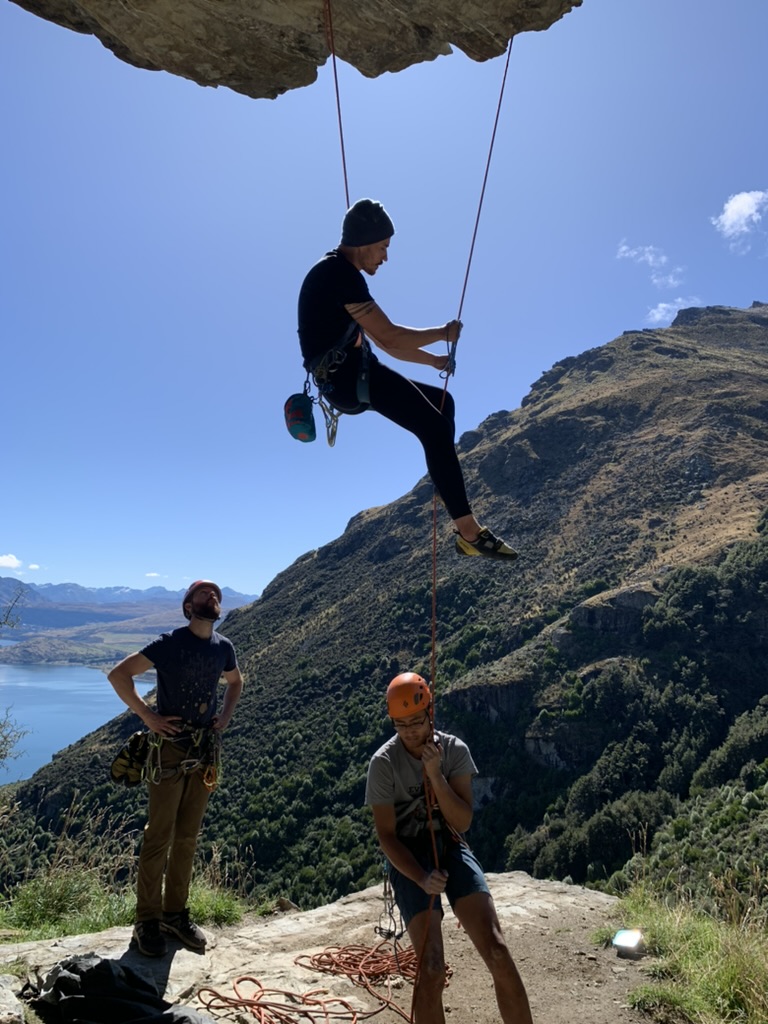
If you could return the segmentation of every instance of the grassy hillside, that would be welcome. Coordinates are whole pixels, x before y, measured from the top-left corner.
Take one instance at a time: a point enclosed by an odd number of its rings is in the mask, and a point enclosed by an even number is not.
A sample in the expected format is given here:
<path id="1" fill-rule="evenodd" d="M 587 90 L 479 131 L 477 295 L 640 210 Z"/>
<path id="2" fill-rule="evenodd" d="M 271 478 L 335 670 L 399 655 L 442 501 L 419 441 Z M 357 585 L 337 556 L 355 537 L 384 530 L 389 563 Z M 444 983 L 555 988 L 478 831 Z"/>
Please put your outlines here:
<path id="1" fill-rule="evenodd" d="M 712 787 L 729 787 L 742 808 L 732 826 L 760 828 L 765 751 L 761 745 L 764 711 L 768 573 L 763 512 L 768 506 L 768 308 L 684 310 L 669 329 L 633 332 L 559 364 L 543 375 L 517 411 L 495 413 L 458 443 L 477 513 L 519 545 L 521 557 L 513 567 L 462 559 L 452 552 L 450 524 L 441 509 L 437 593 L 437 724 L 468 739 L 480 769 L 472 840 L 487 868 L 522 867 L 541 875 L 605 882 L 659 834 L 666 852 L 652 863 L 662 872 L 685 855 L 674 847 L 698 801 L 718 800 Z M 209 807 L 203 846 L 220 854 L 246 888 L 280 892 L 309 907 L 377 879 L 379 860 L 362 800 L 367 759 L 389 733 L 381 698 L 390 676 L 406 667 L 428 673 L 431 643 L 431 486 L 425 478 L 398 502 L 357 515 L 337 541 L 303 556 L 274 579 L 257 602 L 228 616 L 222 629 L 236 644 L 248 686 L 225 746 L 225 781 Z M 112 788 L 105 777 L 117 740 L 136 725 L 128 714 L 70 748 L 16 790 L 18 826 L 36 836 L 28 851 L 29 864 L 40 856 L 77 787 L 83 817 L 98 803 L 141 822 L 141 797 Z M 717 832 L 723 869 L 734 867 L 725 836 Z"/>

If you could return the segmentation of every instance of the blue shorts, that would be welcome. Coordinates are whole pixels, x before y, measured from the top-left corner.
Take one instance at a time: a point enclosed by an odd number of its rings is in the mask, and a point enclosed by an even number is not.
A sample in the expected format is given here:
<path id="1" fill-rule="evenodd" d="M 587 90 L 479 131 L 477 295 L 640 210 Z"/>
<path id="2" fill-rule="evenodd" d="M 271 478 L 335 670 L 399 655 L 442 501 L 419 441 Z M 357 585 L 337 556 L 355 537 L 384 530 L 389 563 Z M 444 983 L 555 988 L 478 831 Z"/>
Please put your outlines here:
<path id="1" fill-rule="evenodd" d="M 480 864 L 468 846 L 449 839 L 444 845 L 440 867 L 448 873 L 445 894 L 452 908 L 458 899 L 477 892 L 490 893 Z M 387 862 L 387 871 L 397 905 L 406 928 L 414 916 L 429 909 L 431 900 L 433 908 L 443 913 L 440 895 L 433 897 Z M 431 843 L 415 843 L 402 839 L 426 871 L 434 866 Z"/>

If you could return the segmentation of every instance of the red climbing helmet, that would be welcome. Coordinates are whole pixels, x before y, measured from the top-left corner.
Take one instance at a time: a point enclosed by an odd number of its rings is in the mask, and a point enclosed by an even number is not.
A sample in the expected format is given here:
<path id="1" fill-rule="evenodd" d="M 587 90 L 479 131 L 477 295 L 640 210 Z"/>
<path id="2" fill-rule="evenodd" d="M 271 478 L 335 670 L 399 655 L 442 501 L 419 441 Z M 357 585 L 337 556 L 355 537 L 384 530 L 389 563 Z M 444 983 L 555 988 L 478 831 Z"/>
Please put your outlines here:
<path id="1" fill-rule="evenodd" d="M 389 716 L 394 719 L 404 718 L 429 708 L 431 701 L 431 694 L 428 685 L 421 675 L 411 672 L 403 672 L 392 679 L 387 690 L 387 707 Z"/>
<path id="2" fill-rule="evenodd" d="M 185 618 L 190 619 L 191 617 L 186 608 L 186 604 L 190 601 L 195 592 L 202 587 L 208 587 L 214 590 L 218 597 L 219 602 L 223 601 L 221 588 L 215 582 L 208 580 L 197 580 L 189 586 L 182 600 L 182 608 Z"/>

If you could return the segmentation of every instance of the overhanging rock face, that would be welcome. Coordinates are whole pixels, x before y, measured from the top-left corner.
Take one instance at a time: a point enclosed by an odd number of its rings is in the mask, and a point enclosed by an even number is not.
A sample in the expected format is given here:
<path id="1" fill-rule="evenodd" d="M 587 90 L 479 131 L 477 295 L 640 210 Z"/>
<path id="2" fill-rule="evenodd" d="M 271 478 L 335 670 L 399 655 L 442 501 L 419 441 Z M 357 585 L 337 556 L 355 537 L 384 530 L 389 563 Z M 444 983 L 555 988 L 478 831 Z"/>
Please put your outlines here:
<path id="1" fill-rule="evenodd" d="M 94 35 L 119 58 L 142 69 L 167 71 L 206 86 L 225 86 L 254 98 L 273 98 L 290 89 L 311 84 L 330 54 L 325 31 L 324 0 L 17 0 L 23 8 L 41 17 L 78 32 Z M 449 53 L 453 45 L 480 62 L 503 53 L 510 37 L 524 31 L 544 30 L 580 4 L 582 0 L 408 0 L 400 4 L 387 0 L 331 0 L 335 55 L 371 78 Z"/>

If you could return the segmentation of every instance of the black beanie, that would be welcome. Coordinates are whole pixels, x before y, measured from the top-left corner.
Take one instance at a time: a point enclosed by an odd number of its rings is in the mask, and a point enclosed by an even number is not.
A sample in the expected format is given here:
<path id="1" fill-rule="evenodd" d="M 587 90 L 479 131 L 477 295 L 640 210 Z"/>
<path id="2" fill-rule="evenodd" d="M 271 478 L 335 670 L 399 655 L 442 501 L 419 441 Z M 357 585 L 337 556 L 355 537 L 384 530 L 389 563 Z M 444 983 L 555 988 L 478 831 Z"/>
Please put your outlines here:
<path id="1" fill-rule="evenodd" d="M 389 238 L 393 235 L 395 230 L 392 222 L 384 207 L 379 203 L 368 198 L 358 200 L 346 213 L 343 222 L 341 240 L 340 244 L 357 247 L 372 244 Z"/>

